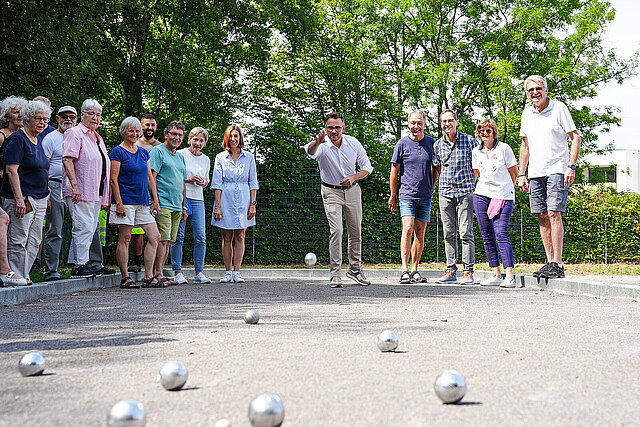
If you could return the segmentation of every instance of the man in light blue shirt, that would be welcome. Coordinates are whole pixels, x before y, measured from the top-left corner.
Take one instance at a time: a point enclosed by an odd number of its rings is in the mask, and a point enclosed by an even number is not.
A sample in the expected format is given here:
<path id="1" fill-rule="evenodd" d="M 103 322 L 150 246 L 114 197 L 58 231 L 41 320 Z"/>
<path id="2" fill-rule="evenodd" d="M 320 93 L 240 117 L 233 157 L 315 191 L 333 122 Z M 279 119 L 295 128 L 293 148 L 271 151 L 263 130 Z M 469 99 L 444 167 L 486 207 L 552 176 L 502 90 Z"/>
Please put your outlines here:
<path id="1" fill-rule="evenodd" d="M 62 198 L 62 182 L 64 171 L 62 163 L 63 147 L 63 135 L 66 130 L 76 126 L 77 112 L 73 106 L 62 106 L 56 116 L 58 128 L 46 135 L 42 141 L 42 145 L 45 155 L 49 160 L 50 164 L 48 177 L 50 193 L 49 202 L 49 208 L 45 218 L 44 245 L 45 281 L 61 279 L 58 270 L 60 253 L 62 241 L 62 230 L 66 208 L 66 204 Z"/>

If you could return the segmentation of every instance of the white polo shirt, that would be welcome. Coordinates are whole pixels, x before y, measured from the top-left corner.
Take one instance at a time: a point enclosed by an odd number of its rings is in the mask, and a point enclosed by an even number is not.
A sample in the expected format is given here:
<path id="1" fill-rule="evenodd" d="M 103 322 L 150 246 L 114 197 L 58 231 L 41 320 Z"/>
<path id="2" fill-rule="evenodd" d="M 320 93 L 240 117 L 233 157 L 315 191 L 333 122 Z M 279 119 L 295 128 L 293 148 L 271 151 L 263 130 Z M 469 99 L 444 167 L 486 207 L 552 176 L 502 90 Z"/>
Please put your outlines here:
<path id="1" fill-rule="evenodd" d="M 320 144 L 314 154 L 310 155 L 308 150 L 313 141 L 304 146 L 305 151 L 310 157 L 318 162 L 322 182 L 332 185 L 341 186 L 340 181 L 346 177 L 356 174 L 356 162 L 359 166 L 360 170 L 364 170 L 371 174 L 373 168 L 361 143 L 354 137 L 342 134 L 342 143 L 339 148 L 335 146 L 327 136 L 325 136 L 325 142 Z"/>
<path id="2" fill-rule="evenodd" d="M 529 155 L 528 178 L 544 177 L 559 173 L 564 175 L 569 163 L 568 133 L 577 129 L 565 104 L 551 98 L 549 104 L 542 112 L 538 112 L 532 105 L 524 109 L 521 119 L 520 136 L 528 138 Z"/>
<path id="3" fill-rule="evenodd" d="M 472 169 L 478 169 L 480 174 L 475 189 L 475 194 L 503 200 L 515 200 L 514 184 L 507 169 L 518 164 L 513 151 L 510 146 L 503 142 L 495 142 L 493 147 L 490 151 L 480 146 L 475 147 L 472 152 Z"/>

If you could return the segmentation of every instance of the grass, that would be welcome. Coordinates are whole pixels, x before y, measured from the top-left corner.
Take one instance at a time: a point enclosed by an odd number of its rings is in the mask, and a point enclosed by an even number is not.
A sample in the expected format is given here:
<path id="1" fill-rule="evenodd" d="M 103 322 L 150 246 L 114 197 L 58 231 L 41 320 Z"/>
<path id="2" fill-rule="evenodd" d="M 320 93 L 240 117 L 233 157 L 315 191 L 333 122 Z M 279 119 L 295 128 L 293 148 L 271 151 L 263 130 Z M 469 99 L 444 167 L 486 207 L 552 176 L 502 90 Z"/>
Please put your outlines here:
<path id="1" fill-rule="evenodd" d="M 614 264 L 565 264 L 565 271 L 567 275 L 583 276 L 586 275 L 640 275 L 640 264 L 612 263 Z M 321 270 L 328 270 L 330 266 L 318 264 L 312 267 L 308 267 L 301 264 L 287 264 L 267 265 L 257 264 L 253 265 L 249 264 L 245 264 L 245 268 L 268 269 L 281 269 L 310 268 Z M 516 264 L 514 268 L 516 274 L 532 273 L 540 268 L 542 264 Z M 401 264 L 366 264 L 364 269 L 377 269 L 400 270 Z M 423 263 L 419 265 L 419 270 L 445 270 L 445 263 Z M 44 281 L 44 273 L 40 272 L 33 272 L 30 276 L 32 281 L 36 283 Z M 62 279 L 66 279 L 70 278 L 71 268 L 62 268 L 59 270 Z M 480 270 L 489 271 L 490 269 L 487 263 L 479 263 L 475 265 L 475 270 Z M 206 265 L 204 269 L 211 268 L 223 268 L 223 265 Z M 193 265 L 184 265 L 183 268 L 193 268 Z M 117 266 L 109 266 L 118 270 Z"/>

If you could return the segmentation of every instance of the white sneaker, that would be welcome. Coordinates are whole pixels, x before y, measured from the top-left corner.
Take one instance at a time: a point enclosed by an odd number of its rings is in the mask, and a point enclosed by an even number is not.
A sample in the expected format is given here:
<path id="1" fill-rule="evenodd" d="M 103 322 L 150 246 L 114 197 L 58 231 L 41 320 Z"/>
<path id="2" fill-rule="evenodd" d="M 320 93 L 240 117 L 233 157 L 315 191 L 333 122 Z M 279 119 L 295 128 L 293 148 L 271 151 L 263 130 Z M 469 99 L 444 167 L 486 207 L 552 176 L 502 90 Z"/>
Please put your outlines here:
<path id="1" fill-rule="evenodd" d="M 220 283 L 230 283 L 234 281 L 233 275 L 232 272 L 229 271 L 225 272 L 225 273 L 224 277 L 220 279 Z"/>
<path id="2" fill-rule="evenodd" d="M 507 276 L 504 281 L 500 284 L 501 287 L 506 288 L 516 288 L 516 284 L 515 277 L 513 276 Z"/>
<path id="3" fill-rule="evenodd" d="M 183 284 L 188 283 L 188 281 L 184 276 L 182 272 L 178 272 L 174 277 L 173 280 L 179 284 Z"/>
<path id="4" fill-rule="evenodd" d="M 195 276 L 194 281 L 197 283 L 211 283 L 211 280 L 204 275 L 203 272 L 200 272 Z"/>
<path id="5" fill-rule="evenodd" d="M 245 281 L 245 279 L 241 276 L 239 271 L 234 271 L 233 274 L 233 281 L 236 283 L 244 283 Z"/>
<path id="6" fill-rule="evenodd" d="M 481 282 L 481 286 L 499 286 L 504 282 L 501 278 L 496 276 L 492 274 L 490 277 Z"/>

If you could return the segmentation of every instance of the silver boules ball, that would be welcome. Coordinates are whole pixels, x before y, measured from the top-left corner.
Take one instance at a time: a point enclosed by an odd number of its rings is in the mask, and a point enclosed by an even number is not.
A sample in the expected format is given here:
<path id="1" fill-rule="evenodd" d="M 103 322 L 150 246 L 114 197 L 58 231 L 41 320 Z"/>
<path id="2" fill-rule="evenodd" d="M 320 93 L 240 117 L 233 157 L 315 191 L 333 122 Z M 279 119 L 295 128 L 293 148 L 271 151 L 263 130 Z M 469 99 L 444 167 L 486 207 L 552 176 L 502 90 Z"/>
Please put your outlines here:
<path id="1" fill-rule="evenodd" d="M 380 350 L 380 351 L 385 352 L 391 352 L 396 350 L 398 346 L 399 340 L 398 336 L 394 331 L 390 330 L 385 330 L 380 333 L 376 338 L 376 344 Z"/>
<path id="2" fill-rule="evenodd" d="M 277 395 L 266 393 L 257 397 L 250 403 L 248 414 L 252 427 L 276 427 L 282 425 L 284 418 L 284 407 L 281 399 Z"/>
<path id="3" fill-rule="evenodd" d="M 434 388 L 436 394 L 441 401 L 446 404 L 455 403 L 459 402 L 464 396 L 467 390 L 466 380 L 462 374 L 454 370 L 447 370 L 438 375 L 435 381 Z"/>
<path id="4" fill-rule="evenodd" d="M 220 419 L 215 423 L 214 427 L 231 427 L 231 424 L 229 420 L 225 419 Z"/>
<path id="5" fill-rule="evenodd" d="M 178 361 L 168 361 L 161 368 L 158 375 L 158 380 L 165 389 L 172 391 L 181 389 L 187 381 L 188 377 L 188 371 L 185 365 Z"/>
<path id="6" fill-rule="evenodd" d="M 253 309 L 246 311 L 243 318 L 246 324 L 256 324 L 259 322 L 260 316 L 257 310 Z"/>
<path id="7" fill-rule="evenodd" d="M 305 259 L 305 264 L 308 266 L 312 266 L 316 264 L 317 260 L 317 258 L 315 254 L 311 252 L 310 252 L 306 254 Z"/>
<path id="8" fill-rule="evenodd" d="M 40 375 L 43 373 L 45 366 L 45 360 L 41 353 L 35 352 L 31 352 L 26 354 L 20 359 L 19 364 L 19 371 L 23 377 Z"/>
<path id="9" fill-rule="evenodd" d="M 146 412 L 143 405 L 138 401 L 131 399 L 126 399 L 117 402 L 111 409 L 108 414 L 107 423 L 109 426 L 120 427 L 141 427 L 145 425 L 146 421 Z"/>

